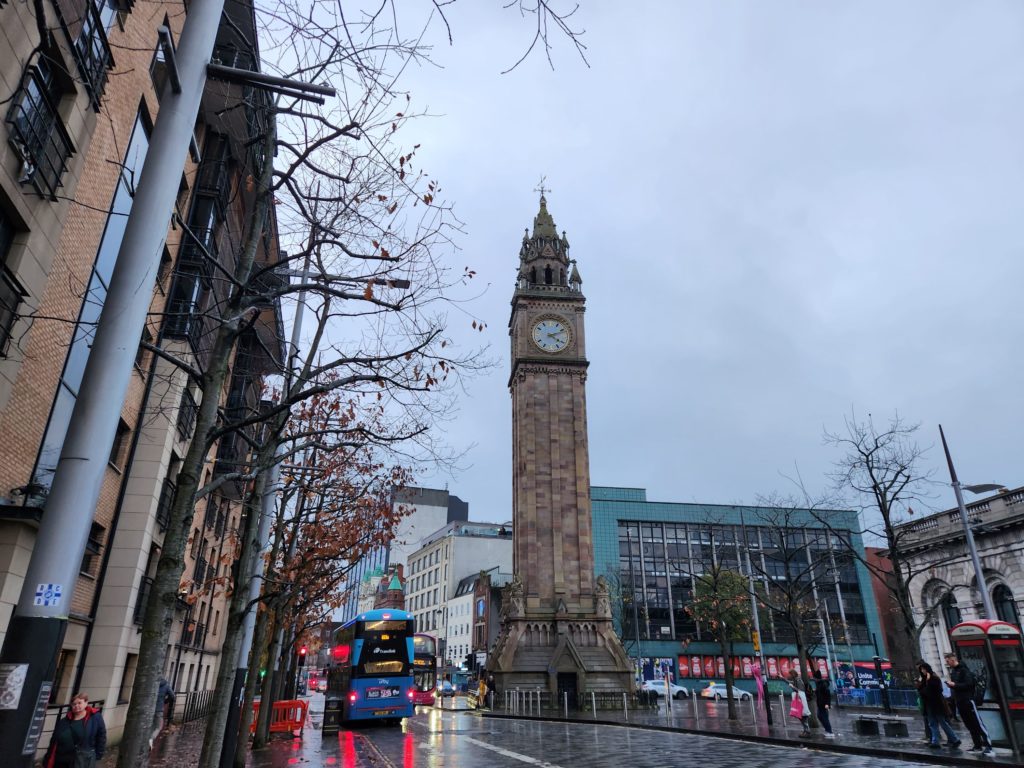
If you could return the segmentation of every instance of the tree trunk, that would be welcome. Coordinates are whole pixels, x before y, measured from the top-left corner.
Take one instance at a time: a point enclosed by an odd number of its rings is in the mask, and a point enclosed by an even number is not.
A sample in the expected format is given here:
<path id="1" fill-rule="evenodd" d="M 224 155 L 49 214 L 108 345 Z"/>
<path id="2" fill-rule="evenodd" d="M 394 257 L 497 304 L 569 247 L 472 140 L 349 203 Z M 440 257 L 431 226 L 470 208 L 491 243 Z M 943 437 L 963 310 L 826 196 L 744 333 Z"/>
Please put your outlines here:
<path id="1" fill-rule="evenodd" d="M 266 646 L 266 665 L 267 673 L 262 682 L 261 691 L 261 704 L 257 720 L 255 736 L 253 742 L 253 749 L 259 749 L 264 747 L 269 739 L 269 728 L 272 709 L 275 698 L 273 694 L 273 685 L 276 674 L 275 670 L 277 658 L 280 652 L 279 639 L 279 626 L 281 617 L 275 609 L 274 621 L 265 622 L 264 636 L 261 640 L 261 644 Z M 240 755 L 243 759 L 240 764 L 236 762 L 236 768 L 244 768 L 244 755 Z"/>
<path id="2" fill-rule="evenodd" d="M 807 664 L 808 658 L 806 652 L 806 646 L 801 629 L 796 629 L 796 638 L 797 654 L 800 666 L 799 673 L 800 677 L 803 682 L 808 705 L 809 723 L 811 728 L 819 728 L 820 726 L 816 713 L 816 706 L 812 705 L 813 695 L 813 691 L 807 673 Z"/>
<path id="3" fill-rule="evenodd" d="M 734 676 L 729 651 L 728 630 L 723 622 L 719 624 L 718 638 L 722 657 L 724 661 L 724 665 L 728 711 L 728 720 L 737 720 L 738 716 L 735 697 L 733 695 Z"/>
<path id="4" fill-rule="evenodd" d="M 236 742 L 233 764 L 236 768 L 244 768 L 249 747 L 250 733 L 253 720 L 253 707 L 258 687 L 263 683 L 257 670 L 266 669 L 260 665 L 266 650 L 270 612 L 265 610 L 257 614 L 250 654 L 247 660 L 248 670 L 243 688 L 242 707 L 237 734 L 226 734 L 225 739 L 235 738 Z M 267 697 L 261 696 L 261 713 Z"/>
<path id="5" fill-rule="evenodd" d="M 267 472 L 259 472 L 246 503 L 246 521 L 241 543 L 238 574 L 232 593 L 221 655 L 221 662 L 209 718 L 207 722 L 199 764 L 203 768 L 218 768 L 222 749 L 225 738 L 235 739 L 235 734 L 225 734 L 226 722 L 229 709 L 238 704 L 231 700 L 237 662 L 242 642 L 242 631 L 246 614 L 256 607 L 248 605 L 248 584 L 255 570 L 261 549 L 260 543 L 256 541 Z"/>

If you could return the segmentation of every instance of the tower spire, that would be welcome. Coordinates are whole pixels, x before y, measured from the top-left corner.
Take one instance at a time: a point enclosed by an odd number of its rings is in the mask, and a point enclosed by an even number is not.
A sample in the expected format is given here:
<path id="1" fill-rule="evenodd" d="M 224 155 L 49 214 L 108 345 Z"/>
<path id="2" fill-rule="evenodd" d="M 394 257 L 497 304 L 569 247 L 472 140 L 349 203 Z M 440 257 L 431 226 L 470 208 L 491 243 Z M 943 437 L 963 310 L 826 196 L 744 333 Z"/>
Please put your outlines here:
<path id="1" fill-rule="evenodd" d="M 534 217 L 532 234 L 528 229 L 524 235 L 520 251 L 519 289 L 528 289 L 532 286 L 551 286 L 555 288 L 578 290 L 579 281 L 569 280 L 569 263 L 568 252 L 569 244 L 564 232 L 559 236 L 554 220 L 547 207 L 546 194 L 551 191 L 546 185 L 546 177 L 542 177 L 535 191 L 540 195 L 538 212 Z"/>

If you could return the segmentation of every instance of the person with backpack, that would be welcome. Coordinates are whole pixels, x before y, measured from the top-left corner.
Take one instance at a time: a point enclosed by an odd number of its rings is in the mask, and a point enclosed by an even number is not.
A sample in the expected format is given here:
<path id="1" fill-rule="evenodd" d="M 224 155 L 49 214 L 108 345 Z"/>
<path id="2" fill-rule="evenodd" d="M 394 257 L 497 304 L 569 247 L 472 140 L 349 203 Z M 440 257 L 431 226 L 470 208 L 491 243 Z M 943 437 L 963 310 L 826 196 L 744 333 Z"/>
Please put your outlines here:
<path id="1" fill-rule="evenodd" d="M 993 756 L 994 752 L 988 733 L 978 715 L 976 706 L 979 690 L 977 678 L 970 669 L 960 663 L 956 654 L 951 652 L 944 655 L 949 672 L 949 678 L 946 682 L 952 691 L 961 720 L 970 733 L 974 746 L 968 751 L 981 753 L 987 756 Z"/>

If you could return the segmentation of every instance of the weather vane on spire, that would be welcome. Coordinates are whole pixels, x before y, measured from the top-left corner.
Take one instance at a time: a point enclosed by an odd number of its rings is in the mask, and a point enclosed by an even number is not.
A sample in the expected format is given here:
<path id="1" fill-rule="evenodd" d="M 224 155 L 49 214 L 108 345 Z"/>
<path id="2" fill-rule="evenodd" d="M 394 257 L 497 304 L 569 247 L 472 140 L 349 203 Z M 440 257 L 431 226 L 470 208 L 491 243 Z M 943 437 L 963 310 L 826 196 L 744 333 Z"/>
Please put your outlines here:
<path id="1" fill-rule="evenodd" d="M 546 192 L 551 191 L 550 188 L 545 187 L 546 176 L 542 175 L 538 187 L 533 190 L 539 192 L 542 197 L 545 196 Z"/>

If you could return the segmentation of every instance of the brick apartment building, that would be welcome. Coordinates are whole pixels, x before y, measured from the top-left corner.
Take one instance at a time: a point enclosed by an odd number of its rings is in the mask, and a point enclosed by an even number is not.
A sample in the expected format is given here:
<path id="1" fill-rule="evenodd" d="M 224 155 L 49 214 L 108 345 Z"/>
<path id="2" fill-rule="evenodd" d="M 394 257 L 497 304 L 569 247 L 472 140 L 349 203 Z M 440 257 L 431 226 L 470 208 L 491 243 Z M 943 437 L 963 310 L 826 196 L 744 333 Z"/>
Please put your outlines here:
<path id="1" fill-rule="evenodd" d="M 168 76 L 157 30 L 165 25 L 177 41 L 188 4 L 137 0 L 43 0 L 37 4 L 0 2 L 0 99 L 5 104 L 0 147 L 0 641 L 6 633 L 40 525 L 46 525 L 46 498 L 88 355 L 90 340 L 117 257 L 126 217 Z M 161 548 L 177 472 L 192 435 L 200 394 L 182 370 L 142 346 L 143 341 L 179 356 L 200 370 L 206 365 L 218 311 L 231 285 L 217 268 L 231 272 L 254 200 L 243 180 L 264 162 L 259 138 L 269 124 L 262 92 L 211 80 L 205 92 L 192 152 L 184 158 L 175 217 L 169 229 L 163 261 L 152 289 L 152 305 L 97 506 L 88 545 L 71 601 L 69 622 L 50 704 L 55 709 L 81 689 L 102 704 L 112 742 L 120 735 L 133 685 L 141 619 Z M 180 696 L 214 686 L 227 610 L 222 582 L 230 571 L 244 488 L 228 481 L 198 503 L 165 671 Z M 260 408 L 263 378 L 283 365 L 280 307 L 269 301 L 234 351 L 230 384 L 222 394 L 222 413 L 228 422 Z M 259 61 L 251 2 L 227 3 L 214 58 L 229 66 L 256 70 Z M 230 433 L 210 451 L 203 480 L 208 482 L 247 460 L 245 437 Z M 256 260 L 264 267 L 280 258 L 273 221 Z"/>

